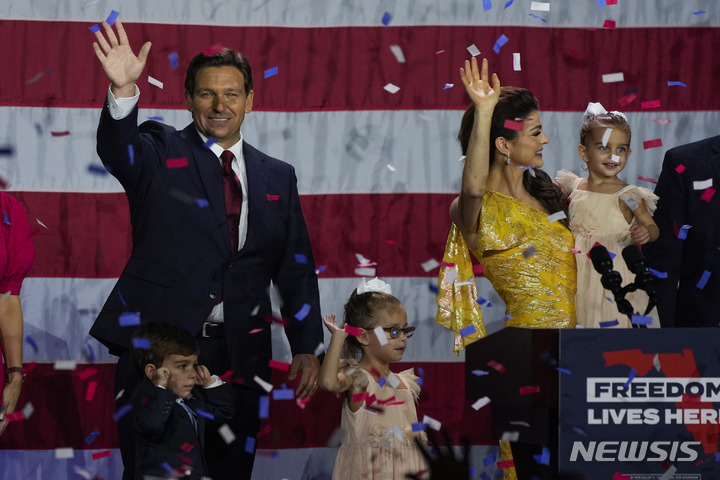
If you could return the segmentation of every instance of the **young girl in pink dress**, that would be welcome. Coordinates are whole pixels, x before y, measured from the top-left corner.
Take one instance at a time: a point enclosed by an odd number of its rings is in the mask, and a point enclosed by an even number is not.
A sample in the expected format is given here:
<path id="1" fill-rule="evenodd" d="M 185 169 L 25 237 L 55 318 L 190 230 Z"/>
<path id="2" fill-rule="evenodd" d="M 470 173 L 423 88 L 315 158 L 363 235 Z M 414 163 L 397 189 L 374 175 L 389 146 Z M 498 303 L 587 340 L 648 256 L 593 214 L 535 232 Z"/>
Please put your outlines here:
<path id="1" fill-rule="evenodd" d="M 397 373 L 391 373 L 390 364 L 401 360 L 408 340 L 415 328 L 408 327 L 406 311 L 398 299 L 392 296 L 390 286 L 381 280 L 374 279 L 368 282 L 363 281 L 352 294 L 344 308 L 344 327 L 337 326 L 334 315 L 326 315 L 323 320 L 331 335 L 331 341 L 320 371 L 319 384 L 326 391 L 345 394 L 341 423 L 342 441 L 334 467 L 333 480 L 402 480 L 408 474 L 417 474 L 426 470 L 422 456 L 414 441 L 416 436 L 423 433 L 413 432 L 412 425 L 418 422 L 415 404 L 421 391 L 412 369 Z M 344 352 L 346 359 L 340 359 Z"/>
<path id="2" fill-rule="evenodd" d="M 570 228 L 575 237 L 575 245 L 579 252 L 576 256 L 578 272 L 577 279 L 576 312 L 578 324 L 587 328 L 608 327 L 631 327 L 630 317 L 618 312 L 616 304 L 607 298 L 613 296 L 601 286 L 601 276 L 594 268 L 587 254 L 597 241 L 616 255 L 612 267 L 622 275 L 624 286 L 635 279 L 623 260 L 622 249 L 634 243 L 640 245 L 657 240 L 659 231 L 651 216 L 655 210 L 658 197 L 649 190 L 625 183 L 616 176 L 623 170 L 630 155 L 631 130 L 625 116 L 619 112 L 608 112 L 598 103 L 589 103 L 580 132 L 579 155 L 587 167 L 588 177 L 581 178 L 568 171 L 560 170 L 556 178 L 569 198 L 569 214 Z M 648 303 L 648 295 L 640 289 L 625 296 L 639 314 L 644 314 Z M 659 326 L 656 308 L 648 314 L 652 319 L 652 326 Z"/>

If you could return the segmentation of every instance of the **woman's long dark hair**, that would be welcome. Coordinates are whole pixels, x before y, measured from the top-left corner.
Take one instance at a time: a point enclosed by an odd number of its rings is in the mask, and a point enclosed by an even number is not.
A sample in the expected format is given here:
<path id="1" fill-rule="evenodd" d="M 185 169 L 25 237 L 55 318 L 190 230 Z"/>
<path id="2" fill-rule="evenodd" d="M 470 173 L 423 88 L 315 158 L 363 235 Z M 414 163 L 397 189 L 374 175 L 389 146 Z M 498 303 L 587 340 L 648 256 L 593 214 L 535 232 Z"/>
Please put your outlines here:
<path id="1" fill-rule="evenodd" d="M 492 165 L 495 160 L 496 151 L 495 140 L 501 136 L 509 141 L 514 141 L 519 136 L 519 132 L 505 127 L 505 121 L 528 117 L 533 112 L 539 109 L 539 102 L 529 90 L 517 87 L 507 86 L 502 88 L 498 102 L 493 112 L 491 125 L 490 138 L 489 164 Z M 562 210 L 567 215 L 567 203 L 566 198 L 562 191 L 542 169 L 534 169 L 535 176 L 531 175 L 530 170 L 523 171 L 523 186 L 551 214 Z M 474 123 L 475 107 L 472 103 L 464 113 L 458 135 L 458 139 L 461 145 L 463 155 L 466 155 Z M 563 224 L 568 226 L 567 219 L 563 219 Z"/>

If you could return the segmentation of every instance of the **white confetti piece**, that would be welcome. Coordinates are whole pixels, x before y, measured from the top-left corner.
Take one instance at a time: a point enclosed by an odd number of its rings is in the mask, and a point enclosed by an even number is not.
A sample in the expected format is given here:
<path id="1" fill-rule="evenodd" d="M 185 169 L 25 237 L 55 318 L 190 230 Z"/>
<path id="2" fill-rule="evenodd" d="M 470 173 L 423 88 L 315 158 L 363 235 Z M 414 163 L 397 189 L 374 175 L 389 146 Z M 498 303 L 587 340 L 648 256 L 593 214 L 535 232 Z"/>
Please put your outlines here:
<path id="1" fill-rule="evenodd" d="M 355 255 L 359 265 L 374 265 L 374 263 L 369 259 L 365 258 L 362 254 L 356 253 Z"/>
<path id="2" fill-rule="evenodd" d="M 397 93 L 400 89 L 401 88 L 391 83 L 388 83 L 388 84 L 384 86 L 384 89 L 390 93 L 393 94 Z"/>
<path id="3" fill-rule="evenodd" d="M 603 73 L 602 78 L 603 83 L 612 83 L 623 82 L 624 80 L 624 76 L 622 72 L 617 73 L 604 74 Z"/>
<path id="4" fill-rule="evenodd" d="M 709 179 L 700 181 L 694 181 L 693 184 L 693 189 L 696 190 L 704 190 L 713 186 L 713 180 L 714 179 L 710 178 Z"/>
<path id="5" fill-rule="evenodd" d="M 479 50 L 476 46 L 477 45 L 473 44 L 469 46 L 468 45 L 467 49 L 470 54 L 474 57 L 480 55 L 481 52 Z"/>
<path id="6" fill-rule="evenodd" d="M 526 422 L 522 421 L 510 421 L 512 422 L 508 422 L 512 425 L 523 426 L 529 428 L 530 426 L 530 424 Z"/>
<path id="7" fill-rule="evenodd" d="M 423 418 L 422 423 L 426 424 L 431 428 L 436 431 L 440 431 L 442 425 L 440 421 L 436 420 L 426 415 Z"/>
<path id="8" fill-rule="evenodd" d="M 602 143 L 603 147 L 606 147 L 611 135 L 613 129 L 611 128 L 606 128 L 602 138 Z"/>
<path id="9" fill-rule="evenodd" d="M 548 222 L 553 223 L 553 222 L 561 220 L 567 218 L 565 212 L 561 211 L 552 214 L 548 216 L 547 217 Z"/>
<path id="10" fill-rule="evenodd" d="M 423 269 L 426 273 L 431 271 L 438 267 L 440 264 L 437 260 L 433 259 L 430 259 L 422 263 L 422 267 Z"/>
<path id="11" fill-rule="evenodd" d="M 453 267 L 447 267 L 448 271 L 443 281 L 444 282 L 449 284 L 453 284 L 457 278 L 458 274 L 457 270 Z"/>
<path id="12" fill-rule="evenodd" d="M 74 452 L 73 448 L 59 448 L 55 449 L 55 458 L 58 459 L 69 459 L 74 458 Z"/>
<path id="13" fill-rule="evenodd" d="M 402 50 L 400 46 L 398 45 L 391 45 L 390 48 L 396 59 L 398 63 L 405 63 L 406 61 Z"/>
<path id="14" fill-rule="evenodd" d="M 262 387 L 265 391 L 269 393 L 273 389 L 273 385 L 265 381 L 258 376 L 256 374 L 253 379 L 256 383 Z"/>
<path id="15" fill-rule="evenodd" d="M 355 275 L 365 277 L 375 277 L 376 275 L 376 268 L 374 267 L 359 267 L 355 269 Z"/>
<path id="16" fill-rule="evenodd" d="M 259 312 L 260 306 L 259 304 L 254 307 L 254 308 L 251 312 L 250 316 L 256 316 Z"/>
<path id="17" fill-rule="evenodd" d="M 160 81 L 156 79 L 151 76 L 148 76 L 148 83 L 150 83 L 152 85 L 156 86 L 161 89 L 163 89 L 163 82 Z"/>
<path id="18" fill-rule="evenodd" d="M 624 199 L 625 204 L 632 210 L 635 210 L 638 206 L 637 202 L 632 198 L 626 198 L 628 199 Z"/>
<path id="19" fill-rule="evenodd" d="M 521 54 L 519 53 L 513 53 L 513 67 L 514 71 L 521 71 Z"/>
<path id="20" fill-rule="evenodd" d="M 483 407 L 489 404 L 491 401 L 488 396 L 484 396 L 472 404 L 472 408 L 477 411 L 478 410 Z"/>
<path id="21" fill-rule="evenodd" d="M 92 480 L 92 474 L 76 465 L 75 467 L 74 465 L 74 472 L 87 480 Z"/>
<path id="22" fill-rule="evenodd" d="M 614 154 L 611 154 L 611 161 L 617 164 L 621 163 L 620 162 L 620 157 Z"/>
<path id="23" fill-rule="evenodd" d="M 501 440 L 504 441 L 513 442 L 517 442 L 519 438 L 520 433 L 517 431 L 506 431 L 502 433 Z"/>
<path id="24" fill-rule="evenodd" d="M 397 171 L 395 170 L 397 169 L 393 166 L 389 164 L 386 165 L 389 170 L 393 172 Z"/>
<path id="25" fill-rule="evenodd" d="M 382 345 L 386 345 L 388 342 L 385 332 L 381 326 L 377 326 L 373 330 L 381 346 Z"/>
<path id="26" fill-rule="evenodd" d="M 227 445 L 233 442 L 236 438 L 235 434 L 232 430 L 227 424 L 223 424 L 218 430 L 218 432 L 221 436 Z"/>
<path id="27" fill-rule="evenodd" d="M 400 385 L 400 381 L 394 373 L 390 372 L 388 376 L 387 375 L 387 380 L 391 387 L 395 389 Z"/>
<path id="28" fill-rule="evenodd" d="M 322 343 L 319 343 L 314 352 L 314 356 L 318 357 L 320 354 L 324 353 L 325 349 L 324 343 L 320 342 Z"/>
<path id="29" fill-rule="evenodd" d="M 653 359 L 653 365 L 656 370 L 656 371 L 660 372 L 661 370 L 661 364 L 659 356 L 659 354 L 656 354 Z"/>
<path id="30" fill-rule="evenodd" d="M 38 219 L 36 218 L 37 223 L 41 226 L 44 227 L 44 228 L 49 230 L 47 226 L 42 222 Z"/>
<path id="31" fill-rule="evenodd" d="M 34 412 L 34 407 L 29 401 L 22 410 L 23 415 L 24 419 L 28 419 Z"/>
<path id="32" fill-rule="evenodd" d="M 530 9 L 534 11 L 542 11 L 549 12 L 550 10 L 550 3 L 542 2 L 531 2 L 531 7 Z"/>
<path id="33" fill-rule="evenodd" d="M 404 442 L 404 432 L 402 428 L 395 424 L 389 429 L 384 433 L 388 434 L 392 434 L 395 437 L 398 442 Z"/>
<path id="34" fill-rule="evenodd" d="M 54 363 L 54 369 L 57 370 L 71 370 L 69 371 L 75 370 L 77 365 L 77 361 L 69 360 L 59 360 Z"/>
<path id="35" fill-rule="evenodd" d="M 663 474 L 659 479 L 660 480 L 669 480 L 673 478 L 674 478 L 674 474 L 676 473 L 677 469 L 678 468 L 673 465 L 671 465 Z"/>
<path id="36" fill-rule="evenodd" d="M 466 156 L 461 156 L 460 158 L 459 156 L 458 162 L 464 162 L 466 158 Z"/>

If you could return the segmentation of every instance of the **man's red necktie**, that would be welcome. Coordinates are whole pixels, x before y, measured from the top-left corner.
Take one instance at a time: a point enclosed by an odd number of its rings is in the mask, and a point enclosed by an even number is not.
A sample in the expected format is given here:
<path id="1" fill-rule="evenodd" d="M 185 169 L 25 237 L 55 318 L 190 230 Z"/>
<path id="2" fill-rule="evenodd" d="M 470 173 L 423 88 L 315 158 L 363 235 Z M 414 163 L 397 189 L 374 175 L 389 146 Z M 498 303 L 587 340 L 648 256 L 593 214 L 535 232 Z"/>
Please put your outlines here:
<path id="1" fill-rule="evenodd" d="M 234 156 L 231 151 L 226 150 L 221 154 L 223 173 L 223 181 L 226 211 L 228 228 L 230 233 L 231 247 L 233 254 L 238 251 L 239 233 L 239 222 L 242 204 L 242 188 L 240 183 L 231 166 Z"/>

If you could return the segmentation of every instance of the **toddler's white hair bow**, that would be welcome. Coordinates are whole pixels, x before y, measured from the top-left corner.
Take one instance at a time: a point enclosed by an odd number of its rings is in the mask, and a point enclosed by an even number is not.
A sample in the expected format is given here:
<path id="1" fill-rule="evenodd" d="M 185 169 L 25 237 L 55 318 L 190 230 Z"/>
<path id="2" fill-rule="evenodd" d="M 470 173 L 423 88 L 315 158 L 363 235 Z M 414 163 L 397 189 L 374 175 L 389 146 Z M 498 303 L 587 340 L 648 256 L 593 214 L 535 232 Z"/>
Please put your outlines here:
<path id="1" fill-rule="evenodd" d="M 376 277 L 367 282 L 364 277 L 355 290 L 358 295 L 365 293 L 372 292 L 380 292 L 388 294 L 392 294 L 391 286 L 387 283 L 381 280 Z"/>
<path id="2" fill-rule="evenodd" d="M 608 113 L 604 107 L 598 102 L 589 102 L 585 112 L 583 116 L 587 117 L 591 115 L 597 115 L 604 114 Z M 622 112 L 616 111 L 612 111 L 609 113 L 620 116 L 627 121 L 626 116 Z"/>

